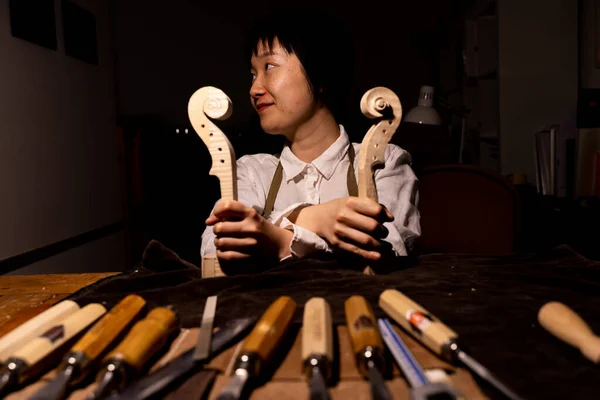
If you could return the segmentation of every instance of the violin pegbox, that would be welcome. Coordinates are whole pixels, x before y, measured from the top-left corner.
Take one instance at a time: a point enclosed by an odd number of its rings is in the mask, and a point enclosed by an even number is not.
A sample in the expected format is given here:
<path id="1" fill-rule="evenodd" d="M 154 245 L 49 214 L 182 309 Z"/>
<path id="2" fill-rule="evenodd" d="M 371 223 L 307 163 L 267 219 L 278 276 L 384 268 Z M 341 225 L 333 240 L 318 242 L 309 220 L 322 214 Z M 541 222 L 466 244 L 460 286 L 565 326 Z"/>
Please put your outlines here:
<path id="1" fill-rule="evenodd" d="M 206 146 L 211 156 L 212 163 L 209 174 L 216 176 L 219 180 L 222 199 L 237 199 L 236 160 L 234 149 L 227 137 L 211 120 L 212 119 L 224 121 L 232 115 L 232 103 L 230 98 L 220 89 L 211 86 L 207 86 L 199 89 L 192 95 L 188 103 L 188 113 L 191 124 Z"/>
<path id="2" fill-rule="evenodd" d="M 363 139 L 358 159 L 358 191 L 359 197 L 367 197 L 377 201 L 378 198 L 373 176 L 374 169 L 383 165 L 385 161 L 385 150 L 400 123 L 402 115 L 402 107 L 399 98 L 394 92 L 387 88 L 383 87 L 376 87 L 367 91 L 363 96 L 360 103 L 361 112 L 367 117 L 376 120 Z"/>

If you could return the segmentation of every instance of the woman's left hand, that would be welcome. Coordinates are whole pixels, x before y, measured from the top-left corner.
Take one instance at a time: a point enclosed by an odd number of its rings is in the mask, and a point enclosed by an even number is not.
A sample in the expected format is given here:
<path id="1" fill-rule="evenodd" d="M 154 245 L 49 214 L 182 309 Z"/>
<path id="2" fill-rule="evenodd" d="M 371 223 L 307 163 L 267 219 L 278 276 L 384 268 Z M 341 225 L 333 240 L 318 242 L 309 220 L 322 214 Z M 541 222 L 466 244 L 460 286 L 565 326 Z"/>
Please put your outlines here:
<path id="1" fill-rule="evenodd" d="M 206 221 L 207 225 L 212 226 L 216 236 L 215 243 L 218 258 L 223 260 L 230 261 L 242 260 L 259 255 L 263 257 L 281 259 L 290 254 L 289 246 L 293 233 L 289 231 L 274 225 L 263 217 L 254 209 L 234 200 L 225 200 L 217 203 L 213 211 Z"/>

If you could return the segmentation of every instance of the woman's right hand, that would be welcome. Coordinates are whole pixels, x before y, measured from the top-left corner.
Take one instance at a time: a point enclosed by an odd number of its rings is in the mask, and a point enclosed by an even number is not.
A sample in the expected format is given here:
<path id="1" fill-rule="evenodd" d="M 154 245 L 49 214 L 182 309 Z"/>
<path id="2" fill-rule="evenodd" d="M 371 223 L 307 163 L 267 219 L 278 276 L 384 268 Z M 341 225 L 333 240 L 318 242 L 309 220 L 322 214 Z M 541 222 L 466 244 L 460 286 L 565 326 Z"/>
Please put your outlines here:
<path id="1" fill-rule="evenodd" d="M 312 231 L 327 240 L 333 248 L 356 254 L 368 260 L 377 260 L 381 259 L 383 251 L 388 251 L 389 247 L 382 244 L 380 240 L 388 235 L 387 229 L 383 226 L 384 222 L 393 221 L 394 217 L 386 207 L 369 198 L 348 197 L 332 200 L 328 202 L 304 208 L 291 215 L 289 219 L 296 224 Z"/>

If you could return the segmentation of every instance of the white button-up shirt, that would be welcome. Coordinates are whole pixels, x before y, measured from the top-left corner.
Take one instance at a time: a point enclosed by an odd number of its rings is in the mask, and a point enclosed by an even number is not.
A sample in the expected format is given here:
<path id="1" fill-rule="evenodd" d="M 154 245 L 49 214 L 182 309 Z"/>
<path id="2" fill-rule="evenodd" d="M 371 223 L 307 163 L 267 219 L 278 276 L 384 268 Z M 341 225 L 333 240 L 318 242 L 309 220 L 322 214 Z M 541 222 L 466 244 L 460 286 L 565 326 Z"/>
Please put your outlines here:
<path id="1" fill-rule="evenodd" d="M 263 213 L 271 182 L 280 160 L 283 168 L 283 178 L 269 221 L 280 227 L 293 230 L 293 237 L 289 247 L 293 256 L 299 258 L 319 252 L 332 252 L 332 247 L 322 238 L 307 229 L 291 223 L 287 218 L 296 208 L 322 203 L 349 195 L 346 182 L 349 163 L 347 152 L 350 138 L 340 124 L 340 136 L 324 153 L 310 163 L 303 162 L 294 155 L 288 146 L 284 147 L 279 159 L 271 154 L 258 154 L 242 156 L 237 162 L 238 201 L 252 207 L 259 213 Z M 397 255 L 406 255 L 413 240 L 420 236 L 420 216 L 418 210 L 418 181 L 410 165 L 411 159 L 408 153 L 396 145 L 388 144 L 385 153 L 385 167 L 375 171 L 374 179 L 377 190 L 379 203 L 387 207 L 394 216 L 394 221 L 383 223 L 390 233 L 383 239 L 390 244 Z M 207 226 L 202 236 L 201 255 L 215 253 L 213 226 Z M 354 163 L 355 174 L 358 175 L 358 156 L 361 144 L 353 143 L 356 155 Z"/>

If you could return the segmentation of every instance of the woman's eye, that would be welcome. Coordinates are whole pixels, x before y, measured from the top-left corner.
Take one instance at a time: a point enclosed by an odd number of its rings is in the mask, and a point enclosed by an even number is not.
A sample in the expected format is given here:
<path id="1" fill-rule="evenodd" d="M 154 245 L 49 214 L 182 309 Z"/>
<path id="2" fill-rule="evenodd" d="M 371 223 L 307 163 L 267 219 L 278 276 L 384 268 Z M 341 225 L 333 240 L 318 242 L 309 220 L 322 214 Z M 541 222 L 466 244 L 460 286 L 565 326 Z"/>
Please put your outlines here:
<path id="1" fill-rule="evenodd" d="M 274 65 L 270 63 L 267 63 L 266 66 L 266 70 L 268 70 L 272 68 L 273 66 L 274 68 Z"/>
<path id="2" fill-rule="evenodd" d="M 253 72 L 251 75 L 251 80 L 254 81 L 255 81 L 256 77 L 256 76 Z"/>

